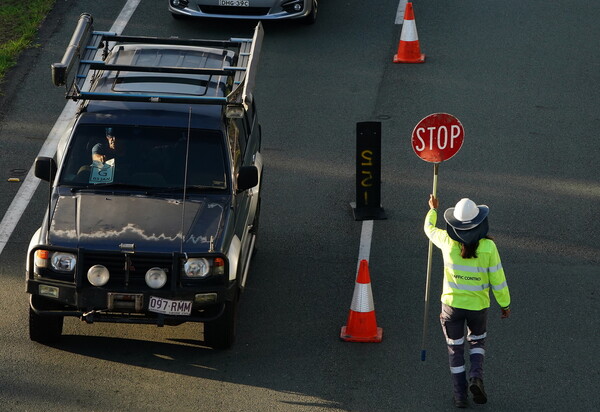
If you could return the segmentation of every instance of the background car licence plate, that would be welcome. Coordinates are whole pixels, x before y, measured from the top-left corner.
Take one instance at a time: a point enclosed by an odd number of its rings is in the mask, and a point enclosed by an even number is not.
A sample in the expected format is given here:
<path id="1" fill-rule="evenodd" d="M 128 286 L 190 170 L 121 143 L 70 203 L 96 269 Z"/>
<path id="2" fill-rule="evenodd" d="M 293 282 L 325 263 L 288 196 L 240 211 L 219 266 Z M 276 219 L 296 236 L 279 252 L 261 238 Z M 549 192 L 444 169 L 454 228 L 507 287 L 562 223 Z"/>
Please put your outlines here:
<path id="1" fill-rule="evenodd" d="M 192 301 L 185 301 L 171 300 L 153 296 L 150 296 L 148 310 L 152 312 L 170 315 L 190 315 L 192 307 Z"/>
<path id="2" fill-rule="evenodd" d="M 251 5 L 250 4 L 249 0 L 219 0 L 219 5 L 222 6 L 243 7 L 248 7 Z"/>

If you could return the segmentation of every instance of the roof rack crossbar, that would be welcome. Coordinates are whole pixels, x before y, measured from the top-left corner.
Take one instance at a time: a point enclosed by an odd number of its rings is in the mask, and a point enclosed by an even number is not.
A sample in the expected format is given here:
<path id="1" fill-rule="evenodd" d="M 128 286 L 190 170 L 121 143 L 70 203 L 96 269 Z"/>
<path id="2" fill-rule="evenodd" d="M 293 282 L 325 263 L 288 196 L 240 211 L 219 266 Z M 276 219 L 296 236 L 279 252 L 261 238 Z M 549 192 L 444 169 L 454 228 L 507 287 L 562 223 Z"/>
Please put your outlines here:
<path id="1" fill-rule="evenodd" d="M 104 93 L 90 92 L 80 92 L 75 96 L 71 96 L 75 100 L 99 100 L 116 101 L 139 102 L 162 103 L 185 103 L 208 104 L 226 104 L 227 102 L 225 97 L 196 96 L 182 95 L 162 95 L 140 94 Z"/>
<path id="2" fill-rule="evenodd" d="M 225 66 L 224 65 L 223 70 L 236 71 L 246 71 L 247 69 L 247 67 L 229 66 Z"/>
<path id="3" fill-rule="evenodd" d="M 182 39 L 175 37 L 166 38 L 139 36 L 127 36 L 112 34 L 104 34 L 103 37 L 105 41 L 113 41 L 121 43 L 158 44 L 173 45 L 198 46 L 224 48 L 231 47 L 238 47 L 242 39 L 238 40 L 215 40 L 193 39 Z"/>
<path id="4" fill-rule="evenodd" d="M 108 64 L 101 62 L 93 61 L 95 62 L 89 62 L 91 70 L 105 70 L 122 71 L 137 72 L 160 73 L 187 74 L 210 75 L 219 75 L 232 76 L 238 68 L 228 67 L 224 67 L 223 69 L 201 68 L 176 67 L 164 66 L 147 66 L 125 65 Z"/>

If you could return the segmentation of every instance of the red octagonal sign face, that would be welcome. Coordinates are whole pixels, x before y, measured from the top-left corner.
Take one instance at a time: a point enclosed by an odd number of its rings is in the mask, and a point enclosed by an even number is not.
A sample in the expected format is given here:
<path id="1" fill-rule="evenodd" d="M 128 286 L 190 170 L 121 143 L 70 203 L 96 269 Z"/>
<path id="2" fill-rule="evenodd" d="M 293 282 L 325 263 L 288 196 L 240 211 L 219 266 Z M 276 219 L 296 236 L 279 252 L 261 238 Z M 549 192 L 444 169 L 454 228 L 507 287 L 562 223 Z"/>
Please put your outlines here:
<path id="1" fill-rule="evenodd" d="M 412 134 L 412 146 L 415 153 L 422 159 L 428 162 L 438 163 L 450 159 L 458 152 L 462 145 L 464 137 L 464 130 L 462 125 L 456 117 L 446 113 L 435 113 L 423 118 L 414 128 Z"/>

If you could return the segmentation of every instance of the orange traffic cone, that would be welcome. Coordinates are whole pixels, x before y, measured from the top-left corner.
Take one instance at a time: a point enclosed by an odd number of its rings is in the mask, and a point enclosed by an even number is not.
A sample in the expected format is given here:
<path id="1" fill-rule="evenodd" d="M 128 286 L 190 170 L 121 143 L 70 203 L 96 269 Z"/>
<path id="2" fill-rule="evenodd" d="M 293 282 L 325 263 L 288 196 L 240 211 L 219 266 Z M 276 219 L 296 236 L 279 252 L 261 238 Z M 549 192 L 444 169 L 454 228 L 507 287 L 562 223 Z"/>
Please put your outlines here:
<path id="1" fill-rule="evenodd" d="M 394 57 L 393 62 L 396 63 L 423 63 L 425 60 L 425 55 L 421 54 L 418 37 L 414 16 L 413 7 L 410 1 L 406 5 L 402 31 L 397 53 Z"/>
<path id="2" fill-rule="evenodd" d="M 347 323 L 347 326 L 342 326 L 341 331 L 340 338 L 345 341 L 358 342 L 382 342 L 382 328 L 377 327 L 374 306 L 367 260 L 362 259 L 360 263 L 358 276 L 357 277 L 352 301 Z"/>

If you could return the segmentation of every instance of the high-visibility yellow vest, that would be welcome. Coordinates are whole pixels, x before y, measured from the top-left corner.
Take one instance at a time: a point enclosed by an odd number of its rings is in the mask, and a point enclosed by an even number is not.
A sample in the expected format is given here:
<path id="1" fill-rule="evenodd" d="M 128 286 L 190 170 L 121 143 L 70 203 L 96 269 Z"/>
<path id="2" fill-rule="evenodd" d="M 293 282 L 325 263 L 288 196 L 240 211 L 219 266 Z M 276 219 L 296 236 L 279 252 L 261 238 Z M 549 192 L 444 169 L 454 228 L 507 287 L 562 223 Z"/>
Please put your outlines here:
<path id="1" fill-rule="evenodd" d="M 461 243 L 450 238 L 447 231 L 436 227 L 437 213 L 436 209 L 431 209 L 425 219 L 424 230 L 428 238 L 442 251 L 444 264 L 444 280 L 441 301 L 446 304 L 453 307 L 471 310 L 481 310 L 490 306 L 490 299 L 489 290 L 492 289 L 496 300 L 501 307 L 508 307 L 510 303 L 510 295 L 501 261 L 495 243 L 489 239 L 481 239 L 476 252 L 477 258 L 463 259 L 460 254 L 461 248 Z"/>

